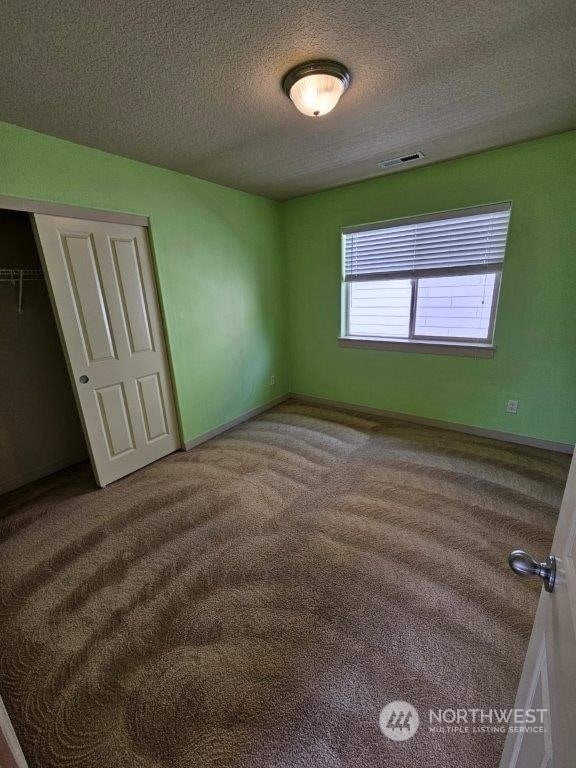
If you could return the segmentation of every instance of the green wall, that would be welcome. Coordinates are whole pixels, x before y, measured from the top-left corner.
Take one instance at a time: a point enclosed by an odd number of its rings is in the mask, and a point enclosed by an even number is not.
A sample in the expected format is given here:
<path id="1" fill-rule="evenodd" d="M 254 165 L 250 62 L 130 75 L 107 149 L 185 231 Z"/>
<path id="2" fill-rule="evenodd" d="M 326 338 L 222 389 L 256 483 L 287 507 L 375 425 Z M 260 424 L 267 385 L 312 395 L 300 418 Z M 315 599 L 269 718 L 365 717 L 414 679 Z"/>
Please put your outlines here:
<path id="1" fill-rule="evenodd" d="M 187 441 L 287 391 L 284 327 L 285 319 L 284 290 L 279 233 L 279 207 L 277 203 L 180 174 L 91 149 L 0 122 L 0 194 L 74 205 L 142 214 L 149 216 L 178 404 L 184 437 Z M 270 386 L 270 376 L 275 375 L 276 385 Z"/>
<path id="2" fill-rule="evenodd" d="M 191 439 L 289 391 L 562 442 L 576 441 L 576 326 L 574 308 L 576 292 L 576 131 L 302 197 L 282 204 L 9 125 L 0 122 L 0 194 L 149 215 L 178 403 L 185 440 Z M 458 358 L 412 353 L 338 348 L 337 341 L 340 325 L 340 226 L 499 201 L 514 201 L 495 336 L 495 359 Z M 517 416 L 504 413 L 509 397 L 521 401 Z"/>
<path id="3" fill-rule="evenodd" d="M 282 205 L 282 233 L 288 270 L 291 391 L 350 403 L 563 442 L 576 442 L 576 132 L 572 132 L 413 170 L 295 199 Z M 340 327 L 340 226 L 508 200 L 514 202 L 495 333 L 496 354 L 493 359 L 463 358 L 414 353 L 339 348 L 337 343 Z M 508 398 L 520 400 L 517 416 L 504 413 Z"/>

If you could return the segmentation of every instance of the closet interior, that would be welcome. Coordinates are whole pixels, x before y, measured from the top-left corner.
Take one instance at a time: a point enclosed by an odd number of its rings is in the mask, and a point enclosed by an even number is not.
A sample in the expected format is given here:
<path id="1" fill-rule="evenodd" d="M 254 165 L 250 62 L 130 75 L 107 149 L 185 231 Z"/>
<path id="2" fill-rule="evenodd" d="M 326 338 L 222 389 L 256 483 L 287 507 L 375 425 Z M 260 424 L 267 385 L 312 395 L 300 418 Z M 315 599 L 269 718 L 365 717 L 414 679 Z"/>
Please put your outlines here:
<path id="1" fill-rule="evenodd" d="M 0 494 L 88 458 L 88 453 L 45 280 L 29 214 L 0 209 L 0 388 Z"/>

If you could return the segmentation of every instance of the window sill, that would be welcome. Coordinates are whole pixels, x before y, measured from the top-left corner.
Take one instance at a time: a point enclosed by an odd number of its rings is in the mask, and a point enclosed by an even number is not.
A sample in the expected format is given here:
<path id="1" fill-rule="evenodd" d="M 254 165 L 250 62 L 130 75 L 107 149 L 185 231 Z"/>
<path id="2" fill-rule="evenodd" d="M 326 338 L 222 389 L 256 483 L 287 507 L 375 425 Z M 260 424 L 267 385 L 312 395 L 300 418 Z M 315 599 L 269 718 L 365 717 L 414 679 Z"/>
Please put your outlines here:
<path id="1" fill-rule="evenodd" d="M 412 340 L 405 340 L 351 337 L 339 337 L 338 342 L 339 346 L 345 348 L 360 348 L 392 351 L 413 352 L 429 354 L 481 358 L 493 358 L 495 350 L 494 345 L 470 342 L 455 342 Z"/>

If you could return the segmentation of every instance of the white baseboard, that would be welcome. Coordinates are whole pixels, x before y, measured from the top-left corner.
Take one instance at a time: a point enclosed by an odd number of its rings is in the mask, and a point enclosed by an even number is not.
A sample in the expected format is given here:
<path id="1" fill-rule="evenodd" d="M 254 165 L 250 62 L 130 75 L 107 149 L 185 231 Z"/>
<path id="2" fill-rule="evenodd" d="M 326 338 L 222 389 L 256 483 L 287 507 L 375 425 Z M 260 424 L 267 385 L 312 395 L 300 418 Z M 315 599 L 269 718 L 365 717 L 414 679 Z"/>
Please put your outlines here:
<path id="1" fill-rule="evenodd" d="M 75 454 L 71 456 L 62 457 L 52 462 L 18 474 L 4 480 L 0 481 L 0 495 L 42 478 L 78 463 L 88 459 L 88 454 L 86 452 L 81 454 Z"/>
<path id="2" fill-rule="evenodd" d="M 285 394 L 252 409 L 229 421 L 184 443 L 184 448 L 187 451 L 203 443 L 256 416 L 289 399 L 290 395 Z"/>
<path id="3" fill-rule="evenodd" d="M 322 398 L 299 393 L 291 393 L 290 398 L 307 403 L 339 408 L 361 412 L 378 416 L 382 416 L 419 424 L 473 435 L 501 441 L 514 443 L 569 454 L 574 453 L 574 444 L 558 442 L 548 440 L 471 426 L 399 412 L 395 412 L 356 404 Z"/>

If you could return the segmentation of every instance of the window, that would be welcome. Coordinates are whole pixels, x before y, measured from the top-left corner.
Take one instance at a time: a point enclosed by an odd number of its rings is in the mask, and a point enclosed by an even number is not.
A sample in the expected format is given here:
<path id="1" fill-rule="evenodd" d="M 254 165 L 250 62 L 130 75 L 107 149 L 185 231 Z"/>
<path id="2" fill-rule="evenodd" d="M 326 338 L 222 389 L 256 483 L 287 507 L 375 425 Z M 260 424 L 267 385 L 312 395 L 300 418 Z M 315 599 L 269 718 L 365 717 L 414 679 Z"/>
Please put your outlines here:
<path id="1" fill-rule="evenodd" d="M 344 340 L 356 340 L 454 346 L 488 346 L 492 345 L 495 314 L 510 213 L 510 203 L 386 222 L 343 230 L 344 270 Z"/>

